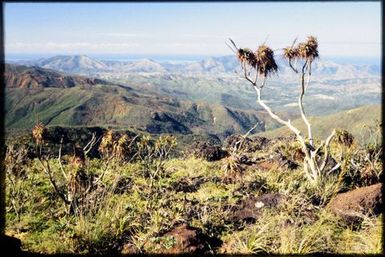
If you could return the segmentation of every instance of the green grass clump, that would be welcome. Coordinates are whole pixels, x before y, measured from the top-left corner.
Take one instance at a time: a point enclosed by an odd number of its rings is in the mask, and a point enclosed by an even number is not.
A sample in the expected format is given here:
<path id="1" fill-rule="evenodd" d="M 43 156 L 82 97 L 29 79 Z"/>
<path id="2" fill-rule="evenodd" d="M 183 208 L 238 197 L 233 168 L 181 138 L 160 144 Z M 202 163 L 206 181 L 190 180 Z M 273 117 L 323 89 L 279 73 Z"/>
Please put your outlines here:
<path id="1" fill-rule="evenodd" d="M 68 211 L 68 204 L 62 201 L 45 172 L 41 161 L 37 159 L 22 161 L 24 155 L 12 155 L 6 160 L 15 165 L 7 165 L 7 224 L 6 233 L 21 239 L 23 250 L 48 254 L 68 253 L 95 254 L 115 254 L 120 252 L 125 245 L 130 245 L 138 253 L 153 253 L 161 249 L 171 249 L 176 243 L 175 239 L 163 236 L 179 224 L 184 223 L 197 228 L 206 236 L 223 242 L 211 249 L 211 253 L 241 253 L 304 254 L 327 253 L 381 253 L 381 217 L 363 215 L 359 226 L 352 226 L 326 208 L 335 194 L 361 186 L 369 185 L 354 179 L 358 173 L 354 165 L 348 163 L 352 160 L 363 165 L 369 165 L 362 157 L 365 151 L 355 144 L 349 148 L 333 143 L 331 151 L 333 158 L 339 160 L 340 154 L 346 162 L 338 172 L 323 177 L 316 185 L 307 181 L 301 165 L 292 170 L 278 166 L 267 171 L 259 169 L 257 165 L 242 165 L 242 172 L 230 179 L 223 168 L 226 159 L 212 162 L 181 155 L 164 155 L 160 158 L 155 154 L 150 158 L 144 153 L 153 153 L 154 147 L 160 147 L 159 141 L 139 141 L 147 152 L 140 152 L 132 161 L 123 161 L 118 158 L 91 159 L 87 157 L 82 168 L 76 168 L 70 161 L 72 156 L 64 156 L 61 164 L 57 158 L 46 158 L 59 191 L 69 194 L 71 188 L 65 176 L 72 174 L 82 174 L 84 180 L 93 179 L 93 187 L 86 192 L 82 186 L 78 187 L 78 203 L 72 212 Z M 234 211 L 241 207 L 243 202 L 268 194 L 281 196 L 278 206 L 261 209 L 254 222 L 239 224 L 232 220 Z M 297 148 L 289 142 L 282 142 L 271 149 L 248 154 L 252 157 L 265 158 L 277 149 L 281 149 L 283 154 L 289 158 L 292 150 Z M 382 166 L 382 161 L 369 157 L 375 168 Z M 370 149 L 373 156 L 378 149 Z"/>

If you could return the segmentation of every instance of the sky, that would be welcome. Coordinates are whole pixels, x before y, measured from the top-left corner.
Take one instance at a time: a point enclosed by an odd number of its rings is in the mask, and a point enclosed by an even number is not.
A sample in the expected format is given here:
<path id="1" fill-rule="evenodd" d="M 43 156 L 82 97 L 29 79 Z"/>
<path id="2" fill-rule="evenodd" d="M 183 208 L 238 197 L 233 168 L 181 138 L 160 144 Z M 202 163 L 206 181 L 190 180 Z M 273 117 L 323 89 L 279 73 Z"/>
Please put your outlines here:
<path id="1" fill-rule="evenodd" d="M 5 54 L 137 54 L 160 55 L 228 55 L 232 53 L 225 43 L 230 36 L 239 46 L 254 49 L 264 42 L 275 50 L 291 45 L 296 36 L 300 42 L 310 35 L 317 36 L 319 43 L 320 56 L 365 57 L 381 57 L 381 2 L 295 2 L 213 3 L 200 3 L 5 3 L 4 13 L 5 31 Z"/>

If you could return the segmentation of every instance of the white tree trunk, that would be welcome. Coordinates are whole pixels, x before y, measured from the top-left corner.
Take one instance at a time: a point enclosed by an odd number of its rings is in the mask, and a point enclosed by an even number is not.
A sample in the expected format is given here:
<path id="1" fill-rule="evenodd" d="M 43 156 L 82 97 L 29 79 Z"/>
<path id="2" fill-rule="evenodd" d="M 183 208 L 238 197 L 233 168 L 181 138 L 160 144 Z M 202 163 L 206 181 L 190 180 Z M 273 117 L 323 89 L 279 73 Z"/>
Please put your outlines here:
<path id="1" fill-rule="evenodd" d="M 305 72 L 303 67 L 302 71 L 301 80 L 301 92 L 298 101 L 299 107 L 301 114 L 301 116 L 303 120 L 307 127 L 308 132 L 309 142 L 311 146 L 314 146 L 313 142 L 313 138 L 312 134 L 311 125 L 306 116 L 304 111 L 303 104 L 303 98 L 305 91 L 305 78 L 304 80 Z M 308 77 L 307 84 L 308 86 L 310 79 L 310 75 Z"/>
<path id="2" fill-rule="evenodd" d="M 304 165 L 304 169 L 306 176 L 307 174 L 308 179 L 314 182 L 315 181 L 319 178 L 320 171 L 318 168 L 317 162 L 316 161 L 315 154 L 311 154 L 310 150 L 307 146 L 304 138 L 301 134 L 300 130 L 295 127 L 291 124 L 290 120 L 286 121 L 280 118 L 280 117 L 273 113 L 269 106 L 268 106 L 262 101 L 261 96 L 261 89 L 259 88 L 255 85 L 253 85 L 253 87 L 257 93 L 257 99 L 259 104 L 268 112 L 271 117 L 281 124 L 286 126 L 287 127 L 293 132 L 294 132 L 301 145 L 303 150 L 305 154 Z"/>

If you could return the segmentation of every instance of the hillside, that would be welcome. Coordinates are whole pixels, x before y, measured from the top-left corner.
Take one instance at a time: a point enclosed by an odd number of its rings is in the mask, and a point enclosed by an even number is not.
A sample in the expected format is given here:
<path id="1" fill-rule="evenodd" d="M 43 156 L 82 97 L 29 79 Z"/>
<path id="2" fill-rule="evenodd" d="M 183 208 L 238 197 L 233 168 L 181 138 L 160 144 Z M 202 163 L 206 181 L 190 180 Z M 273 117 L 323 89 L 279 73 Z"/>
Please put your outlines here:
<path id="1" fill-rule="evenodd" d="M 59 55 L 61 56 L 56 56 L 49 58 L 43 58 L 38 60 L 33 64 L 40 67 L 52 69 L 60 71 L 73 73 L 91 71 L 96 69 L 99 70 L 104 70 L 108 68 L 106 64 L 100 61 L 91 58 L 85 55 L 77 55 L 71 56 Z"/>
<path id="2" fill-rule="evenodd" d="M 6 64 L 5 67 L 4 79 L 7 88 L 30 88 L 34 89 L 41 88 L 53 87 L 58 88 L 67 88 L 74 87 L 78 85 L 88 86 L 92 86 L 98 84 L 104 84 L 102 85 L 111 84 L 107 82 L 107 81 L 95 78 L 90 78 L 82 76 L 72 75 L 65 75 L 53 70 L 36 67 L 30 67 L 10 64 Z"/>
<path id="3" fill-rule="evenodd" d="M 6 116 L 5 121 L 7 129 L 30 128 L 38 121 L 50 126 L 58 125 L 67 126 L 107 126 L 136 129 L 153 133 L 178 133 L 187 134 L 192 133 L 215 134 L 222 137 L 235 133 L 243 133 L 260 121 L 257 112 L 252 110 L 242 110 L 218 104 L 210 104 L 203 102 L 182 101 L 166 96 L 159 95 L 149 91 L 141 91 L 100 80 L 95 80 L 83 77 L 65 75 L 49 70 L 38 68 L 29 68 L 17 66 L 9 66 L 15 69 L 7 72 L 6 103 Z M 263 130 L 265 123 L 261 122 L 257 130 Z"/>
<path id="4" fill-rule="evenodd" d="M 373 126 L 376 119 L 380 121 L 381 119 L 381 105 L 369 105 L 353 109 L 336 113 L 331 115 L 323 116 L 318 116 L 309 117 L 309 120 L 312 125 L 314 136 L 323 140 L 330 134 L 333 128 L 341 128 L 347 130 L 354 135 L 360 142 L 362 139 L 367 140 L 369 136 L 368 130 L 363 127 L 364 125 Z M 260 133 L 257 135 L 273 138 L 279 136 L 284 136 L 291 135 L 291 131 L 285 127 L 280 127 L 280 128 Z M 302 131 L 306 131 L 302 119 L 295 119 L 292 123 Z"/>
<path id="5" fill-rule="evenodd" d="M 184 101 L 204 101 L 210 104 L 214 103 L 237 109 L 250 110 L 262 110 L 255 102 L 255 93 L 248 83 L 242 77 L 240 70 L 240 65 L 235 56 L 210 57 L 199 61 L 181 62 L 158 62 L 152 59 L 144 59 L 129 61 L 98 60 L 81 54 L 81 56 L 59 56 L 27 62 L 19 61 L 21 64 L 52 68 L 62 72 L 67 72 L 72 74 L 90 76 L 120 84 L 129 86 L 141 92 L 148 91 Z M 381 85 L 380 68 L 378 64 L 364 64 L 356 65 L 344 63 L 338 63 L 322 58 L 315 61 L 312 67 L 312 79 L 304 101 L 306 111 L 311 115 L 326 115 L 362 106 L 381 103 Z M 277 54 L 276 58 L 279 68 L 279 72 L 267 80 L 266 88 L 263 93 L 263 97 L 275 111 L 282 113 L 288 117 L 299 117 L 296 104 L 299 91 L 299 77 L 293 73 L 281 56 Z"/>

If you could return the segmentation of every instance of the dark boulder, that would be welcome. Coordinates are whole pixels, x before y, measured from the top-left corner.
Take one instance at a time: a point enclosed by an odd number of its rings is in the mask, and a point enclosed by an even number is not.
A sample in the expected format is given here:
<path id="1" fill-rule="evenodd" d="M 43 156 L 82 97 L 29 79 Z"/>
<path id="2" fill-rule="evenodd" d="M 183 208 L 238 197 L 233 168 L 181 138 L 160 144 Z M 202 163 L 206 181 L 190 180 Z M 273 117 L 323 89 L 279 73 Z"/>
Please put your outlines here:
<path id="1" fill-rule="evenodd" d="M 2 235 L 0 238 L 0 243 L 2 251 L 7 256 L 22 256 L 24 255 L 21 249 L 21 240 L 17 238 L 5 235 Z"/>
<path id="2" fill-rule="evenodd" d="M 274 169 L 283 168 L 291 170 L 297 169 L 299 165 L 295 162 L 291 160 L 281 153 L 275 153 L 273 154 L 267 158 L 256 161 L 255 166 L 259 169 L 266 171 Z"/>
<path id="3" fill-rule="evenodd" d="M 382 212 L 383 208 L 382 203 L 382 183 L 378 183 L 371 186 L 363 187 L 339 194 L 329 203 L 328 208 L 334 213 L 338 215 L 343 218 L 346 222 L 351 223 L 355 223 L 360 221 L 360 215 L 378 215 Z"/>
<path id="4" fill-rule="evenodd" d="M 252 138 L 248 137 L 244 138 L 243 136 L 239 135 L 231 135 L 225 139 L 224 147 L 227 149 L 237 149 L 243 152 L 249 153 L 264 149 L 268 144 L 269 142 L 268 138 L 256 136 Z"/>
<path id="5" fill-rule="evenodd" d="M 192 145 L 192 149 L 191 150 L 193 155 L 197 158 L 201 158 L 207 161 L 215 161 L 219 160 L 228 156 L 228 152 L 222 149 L 220 146 L 216 145 L 212 145 L 206 142 L 199 142 L 201 143 L 196 143 Z"/>

